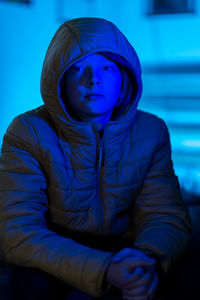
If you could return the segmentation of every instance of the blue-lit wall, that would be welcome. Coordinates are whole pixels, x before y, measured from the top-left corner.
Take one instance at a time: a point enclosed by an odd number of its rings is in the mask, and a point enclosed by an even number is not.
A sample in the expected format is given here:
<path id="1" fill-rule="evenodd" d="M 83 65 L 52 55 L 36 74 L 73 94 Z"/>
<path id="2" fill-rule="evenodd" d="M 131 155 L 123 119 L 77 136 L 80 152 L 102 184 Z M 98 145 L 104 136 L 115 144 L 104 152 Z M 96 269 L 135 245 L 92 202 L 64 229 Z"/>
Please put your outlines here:
<path id="1" fill-rule="evenodd" d="M 196 1 L 195 8 L 195 14 L 148 16 L 146 15 L 148 0 L 38 0 L 33 0 L 31 5 L 11 3 L 4 1 L 0 2 L 0 40 L 1 44 L 0 53 L 1 78 L 0 83 L 1 97 L 0 106 L 1 112 L 0 135 L 0 146 L 6 128 L 15 116 L 42 104 L 40 92 L 40 75 L 45 52 L 52 37 L 59 25 L 65 20 L 69 18 L 84 16 L 93 16 L 106 18 L 114 22 L 128 38 L 139 54 L 143 69 L 144 93 L 139 108 L 155 113 L 164 119 L 168 125 L 171 137 L 175 170 L 180 179 L 181 185 L 188 190 L 200 194 L 200 55 L 200 0 Z"/>

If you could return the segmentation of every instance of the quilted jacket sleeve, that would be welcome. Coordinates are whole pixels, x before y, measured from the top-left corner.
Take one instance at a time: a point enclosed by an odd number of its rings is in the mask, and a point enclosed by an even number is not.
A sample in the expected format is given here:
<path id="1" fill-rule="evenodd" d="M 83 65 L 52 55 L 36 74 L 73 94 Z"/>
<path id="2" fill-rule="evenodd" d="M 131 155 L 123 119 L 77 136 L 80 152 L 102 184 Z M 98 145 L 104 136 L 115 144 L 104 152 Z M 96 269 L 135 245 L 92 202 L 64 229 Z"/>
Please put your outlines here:
<path id="1" fill-rule="evenodd" d="M 46 194 L 47 181 L 39 163 L 39 145 L 37 142 L 37 134 L 29 123 L 18 116 L 10 125 L 5 135 L 0 160 L 0 238 L 1 252 L 6 263 L 28 267 L 36 267 L 85 292 L 94 296 L 98 296 L 102 295 L 106 292 L 103 288 L 103 277 L 112 257 L 112 253 L 92 249 L 67 238 L 58 235 L 46 227 L 45 214 L 48 209 L 48 200 Z"/>
<path id="2" fill-rule="evenodd" d="M 158 144 L 144 181 L 142 188 L 135 201 L 133 223 L 135 240 L 134 247 L 139 249 L 158 258 L 161 264 L 161 272 L 165 274 L 170 268 L 174 261 L 180 258 L 181 254 L 186 250 L 190 237 L 190 220 L 187 209 L 182 200 L 178 179 L 174 173 L 171 157 L 171 148 L 168 130 L 163 120 L 160 120 L 161 124 L 161 131 L 160 140 Z"/>

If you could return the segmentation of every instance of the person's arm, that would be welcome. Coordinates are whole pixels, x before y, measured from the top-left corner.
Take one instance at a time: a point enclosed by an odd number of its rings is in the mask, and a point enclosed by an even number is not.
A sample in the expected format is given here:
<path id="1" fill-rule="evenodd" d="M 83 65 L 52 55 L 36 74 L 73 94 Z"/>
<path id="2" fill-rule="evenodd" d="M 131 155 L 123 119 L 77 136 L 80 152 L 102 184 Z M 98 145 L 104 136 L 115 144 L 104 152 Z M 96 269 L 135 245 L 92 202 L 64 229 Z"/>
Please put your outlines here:
<path id="1" fill-rule="evenodd" d="M 46 225 L 45 214 L 48 209 L 48 201 L 47 194 L 48 182 L 39 162 L 40 152 L 40 146 L 37 140 L 37 133 L 31 125 L 21 118 L 17 118 L 12 123 L 5 134 L 0 162 L 0 238 L 1 250 L 5 261 L 9 264 L 17 265 L 27 267 L 35 267 L 55 276 L 61 280 L 85 292 L 94 296 L 99 296 L 104 294 L 103 285 L 103 278 L 108 265 L 113 253 L 92 249 L 67 238 L 58 235 L 54 232 L 49 230 Z"/>
<path id="2" fill-rule="evenodd" d="M 132 221 L 133 219 L 132 229 L 134 233 L 135 240 L 132 248 L 126 248 L 116 253 L 108 269 L 107 276 L 107 280 L 113 284 L 113 280 L 118 280 L 117 284 L 120 288 L 124 299 L 129 299 L 140 297 L 152 297 L 157 289 L 159 281 L 169 269 L 174 260 L 178 259 L 185 250 L 189 240 L 191 228 L 189 216 L 186 208 L 184 204 L 180 193 L 178 180 L 174 173 L 171 158 L 171 148 L 168 131 L 165 124 L 161 119 L 161 136 L 151 164 L 145 178 L 143 186 L 136 200 L 133 211 Z M 121 261 L 121 267 L 125 267 L 124 262 L 129 266 L 125 268 L 129 275 L 126 279 L 126 274 L 119 279 L 115 269 L 120 266 Z M 151 271 L 151 266 L 145 266 L 142 259 L 144 253 L 155 261 Z M 127 288 L 123 285 L 128 278 L 128 284 Z M 134 257 L 136 265 L 132 262 Z M 123 284 L 120 286 L 120 281 Z"/>
<path id="3" fill-rule="evenodd" d="M 172 263 L 179 258 L 186 249 L 190 238 L 190 221 L 187 209 L 182 200 L 178 179 L 174 174 L 173 165 L 171 158 L 171 148 L 168 130 L 163 120 L 160 120 L 161 126 L 160 125 L 161 131 L 160 138 L 150 166 L 145 178 L 143 185 L 135 201 L 132 218 L 133 222 L 134 239 L 133 248 L 140 250 L 149 256 L 157 259 L 160 270 L 164 274 L 168 271 Z"/>

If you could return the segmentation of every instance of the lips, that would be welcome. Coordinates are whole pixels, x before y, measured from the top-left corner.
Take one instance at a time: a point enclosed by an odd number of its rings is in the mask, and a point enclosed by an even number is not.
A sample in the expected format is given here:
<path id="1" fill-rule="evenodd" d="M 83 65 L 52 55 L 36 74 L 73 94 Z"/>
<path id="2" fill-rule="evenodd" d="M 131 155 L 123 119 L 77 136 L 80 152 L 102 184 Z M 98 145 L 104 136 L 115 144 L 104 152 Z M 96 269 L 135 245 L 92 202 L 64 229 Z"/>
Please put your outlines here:
<path id="1" fill-rule="evenodd" d="M 105 97 L 103 94 L 95 93 L 89 93 L 91 94 L 87 94 L 85 97 L 85 99 L 90 101 L 91 99 L 91 101 L 94 100 L 99 100 Z"/>
<path id="2" fill-rule="evenodd" d="M 99 93 L 90 93 L 89 95 L 88 93 L 85 97 L 89 98 L 92 97 L 104 97 L 104 95 Z"/>

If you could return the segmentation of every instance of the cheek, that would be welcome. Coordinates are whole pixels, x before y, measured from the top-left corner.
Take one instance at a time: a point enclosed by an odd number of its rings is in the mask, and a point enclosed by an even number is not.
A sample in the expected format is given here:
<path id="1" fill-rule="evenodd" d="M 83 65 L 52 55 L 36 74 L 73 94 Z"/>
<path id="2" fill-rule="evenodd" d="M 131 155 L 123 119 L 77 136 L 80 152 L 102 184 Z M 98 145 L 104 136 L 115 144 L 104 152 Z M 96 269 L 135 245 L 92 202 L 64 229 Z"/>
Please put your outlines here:
<path id="1" fill-rule="evenodd" d="M 66 94 L 67 98 L 72 100 L 77 98 L 79 95 L 78 88 L 76 82 L 72 80 L 68 80 L 66 83 Z"/>
<path id="2" fill-rule="evenodd" d="M 113 92 L 117 98 L 121 96 L 121 87 L 122 83 L 121 76 L 117 76 L 113 82 L 112 84 Z"/>

